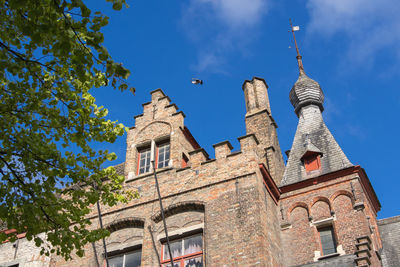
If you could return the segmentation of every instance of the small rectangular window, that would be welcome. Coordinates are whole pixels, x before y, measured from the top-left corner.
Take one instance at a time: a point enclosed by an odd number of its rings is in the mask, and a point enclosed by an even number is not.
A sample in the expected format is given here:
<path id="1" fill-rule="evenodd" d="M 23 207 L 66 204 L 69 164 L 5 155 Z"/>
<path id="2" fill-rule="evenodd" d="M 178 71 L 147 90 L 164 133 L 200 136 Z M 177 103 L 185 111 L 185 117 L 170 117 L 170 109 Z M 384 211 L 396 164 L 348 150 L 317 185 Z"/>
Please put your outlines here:
<path id="1" fill-rule="evenodd" d="M 170 144 L 169 142 L 165 142 L 160 144 L 156 144 L 156 150 L 155 161 L 156 159 L 155 165 L 159 168 L 164 168 L 169 166 L 170 156 Z M 142 149 L 138 150 L 138 165 L 137 174 L 141 174 L 150 172 L 151 170 L 151 161 L 150 163 L 151 155 L 151 147 L 147 147 Z"/>
<path id="2" fill-rule="evenodd" d="M 171 250 L 174 260 L 174 267 L 203 267 L 203 239 L 202 234 L 198 234 L 178 239 L 170 242 Z M 165 242 L 162 246 L 162 267 L 171 267 L 170 259 L 169 254 L 168 247 Z"/>
<path id="3" fill-rule="evenodd" d="M 137 250 L 122 254 L 115 256 L 109 258 L 109 267 L 140 267 L 141 265 L 141 249 L 140 249 L 138 250 Z"/>
<path id="4" fill-rule="evenodd" d="M 158 151 L 158 168 L 163 168 L 168 166 L 170 157 L 170 145 L 169 143 L 166 143 L 162 144 L 157 147 Z"/>
<path id="5" fill-rule="evenodd" d="M 138 174 L 146 173 L 150 171 L 150 163 L 151 149 L 149 148 L 145 148 L 147 149 L 140 150 L 139 153 L 139 163 Z"/>
<path id="6" fill-rule="evenodd" d="M 320 155 L 317 155 L 312 157 L 306 158 L 304 158 L 304 163 L 306 171 L 308 172 L 320 169 L 321 165 L 320 160 Z"/>
<path id="7" fill-rule="evenodd" d="M 336 243 L 335 241 L 333 227 L 331 226 L 326 226 L 328 227 L 318 228 L 323 253 L 323 255 L 327 255 L 332 254 L 337 252 L 336 249 Z"/>
<path id="8" fill-rule="evenodd" d="M 182 154 L 182 162 L 181 167 L 183 168 L 187 167 L 189 159 L 187 157 L 183 152 Z"/>

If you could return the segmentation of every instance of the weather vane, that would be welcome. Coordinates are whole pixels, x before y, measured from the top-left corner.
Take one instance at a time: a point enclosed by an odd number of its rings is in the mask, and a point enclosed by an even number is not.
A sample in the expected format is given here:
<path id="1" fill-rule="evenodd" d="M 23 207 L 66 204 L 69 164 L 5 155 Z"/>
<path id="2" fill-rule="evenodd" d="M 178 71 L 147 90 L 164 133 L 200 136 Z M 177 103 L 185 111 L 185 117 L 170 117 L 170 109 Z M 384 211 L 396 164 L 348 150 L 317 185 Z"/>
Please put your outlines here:
<path id="1" fill-rule="evenodd" d="M 299 31 L 300 29 L 300 27 L 298 26 L 293 26 L 292 23 L 291 19 L 289 19 L 290 23 L 290 28 L 289 32 L 292 32 L 294 41 L 297 54 L 296 58 L 297 58 L 298 65 L 300 73 L 304 73 L 304 69 L 302 61 L 302 55 L 301 57 L 300 52 L 297 43 L 295 35 L 295 31 Z"/>

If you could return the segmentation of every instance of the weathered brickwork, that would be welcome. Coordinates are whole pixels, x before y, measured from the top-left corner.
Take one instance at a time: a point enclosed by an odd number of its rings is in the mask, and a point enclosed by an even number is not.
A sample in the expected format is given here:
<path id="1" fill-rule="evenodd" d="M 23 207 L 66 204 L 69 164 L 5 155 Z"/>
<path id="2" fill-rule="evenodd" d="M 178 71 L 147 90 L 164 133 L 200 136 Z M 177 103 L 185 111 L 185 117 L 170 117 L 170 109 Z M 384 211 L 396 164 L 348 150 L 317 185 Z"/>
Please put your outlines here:
<path id="1" fill-rule="evenodd" d="M 160 141 L 169 140 L 171 148 L 171 163 L 167 167 L 157 171 L 160 189 L 167 218 L 166 222 L 171 238 L 178 237 L 184 231 L 202 232 L 204 239 L 204 261 L 209 266 L 282 266 L 281 248 L 277 205 L 266 191 L 258 165 L 264 162 L 264 153 L 258 154 L 259 150 L 264 151 L 269 137 L 258 133 L 267 127 L 271 128 L 270 132 L 275 132 L 273 138 L 276 138 L 275 126 L 266 124 L 263 128 L 238 138 L 240 145 L 240 152 L 231 153 L 232 146 L 227 141 L 214 145 L 216 159 L 210 159 L 207 153 L 193 142 L 185 129 L 183 113 L 177 112 L 175 105 L 171 105 L 168 97 L 160 90 L 152 91 L 152 102 L 143 105 L 144 109 L 143 115 L 136 117 L 136 125 L 130 131 L 127 138 L 127 154 L 125 164 L 126 188 L 138 190 L 141 197 L 128 204 L 110 208 L 102 207 L 104 223 L 110 226 L 122 221 L 136 220 L 141 222 L 124 229 L 110 228 L 113 232 L 107 240 L 107 245 L 112 251 L 121 249 L 124 243 L 128 246 L 142 246 L 142 266 L 158 266 L 162 259 L 160 255 L 164 231 L 152 173 L 138 174 L 138 154 L 141 148 L 149 146 L 151 140 Z M 70 263 L 59 259 L 51 266 L 68 266 L 75 265 L 96 266 L 97 262 L 102 263 L 104 258 L 102 243 L 87 246 L 85 259 L 74 258 Z M 188 157 L 188 167 L 182 168 L 182 154 Z M 98 227 L 95 210 L 92 216 L 94 227 Z M 262 136 L 262 142 L 255 136 Z"/>
<path id="2" fill-rule="evenodd" d="M 333 227 L 335 233 L 336 247 L 338 255 L 353 254 L 358 250 L 356 246 L 357 238 L 368 236 L 372 241 L 371 266 L 380 266 L 379 260 L 376 254 L 381 248 L 379 236 L 376 225 L 376 217 L 362 186 L 356 173 L 342 177 L 339 177 L 329 181 L 286 193 L 281 196 L 281 201 L 283 216 L 284 220 L 281 220 L 281 230 L 284 247 L 285 257 L 287 266 L 292 266 L 296 264 L 304 264 L 310 262 L 319 260 L 323 255 L 318 231 L 318 227 L 329 225 Z"/>
<path id="3" fill-rule="evenodd" d="M 6 266 L 11 266 L 14 264 L 19 264 L 24 267 L 50 267 L 50 257 L 45 257 L 47 256 L 40 255 L 40 248 L 35 246 L 34 242 L 31 242 L 24 238 L 21 238 L 13 243 L 7 242 L 1 245 L 0 256 L 0 266 L 6 263 Z M 40 236 L 43 238 L 43 234 Z"/>
<path id="4" fill-rule="evenodd" d="M 277 125 L 272 116 L 268 95 L 268 86 L 262 78 L 255 78 L 243 84 L 246 107 L 245 121 L 246 135 L 238 138 L 240 150 L 234 153 L 228 140 L 213 145 L 216 159 L 211 159 L 208 154 L 196 141 L 184 123 L 185 116 L 160 88 L 151 92 L 151 101 L 143 105 L 143 114 L 137 115 L 135 125 L 128 131 L 127 140 L 126 161 L 116 166 L 117 172 L 125 176 L 125 189 L 139 191 L 140 198 L 112 207 L 101 207 L 103 224 L 111 233 L 106 239 L 107 254 L 111 257 L 135 249 L 141 249 L 141 266 L 161 266 L 163 259 L 163 245 L 166 237 L 156 190 L 153 169 L 140 173 L 140 159 L 151 146 L 152 141 L 157 146 L 169 144 L 169 163 L 156 170 L 165 213 L 168 232 L 171 240 L 176 240 L 195 234 L 201 234 L 203 238 L 203 266 L 271 266 L 275 267 L 308 266 L 381 266 L 380 254 L 386 263 L 394 260 L 398 237 L 388 233 L 400 228 L 397 223 L 379 222 L 380 234 L 376 217 L 380 205 L 365 173 L 360 167 L 351 165 L 323 122 L 321 113 L 323 97 L 317 108 L 308 108 L 305 101 L 299 109 L 300 120 L 293 147 L 291 163 L 285 167 L 277 135 Z M 99 267 L 105 265 L 105 251 L 101 241 L 86 246 L 84 258 L 75 257 L 67 262 L 58 256 L 41 257 L 33 244 L 22 238 L 17 249 L 10 242 L 0 245 L 0 267 L 4 263 L 17 263 L 25 267 L 57 267 L 78 266 Z M 301 157 L 309 149 L 321 156 L 322 168 L 310 174 L 306 172 Z M 324 255 L 319 231 L 325 227 L 332 227 L 336 253 Z M 90 217 L 93 229 L 99 227 L 97 211 L 94 207 Z M 391 241 L 383 242 L 383 253 L 381 236 Z"/>

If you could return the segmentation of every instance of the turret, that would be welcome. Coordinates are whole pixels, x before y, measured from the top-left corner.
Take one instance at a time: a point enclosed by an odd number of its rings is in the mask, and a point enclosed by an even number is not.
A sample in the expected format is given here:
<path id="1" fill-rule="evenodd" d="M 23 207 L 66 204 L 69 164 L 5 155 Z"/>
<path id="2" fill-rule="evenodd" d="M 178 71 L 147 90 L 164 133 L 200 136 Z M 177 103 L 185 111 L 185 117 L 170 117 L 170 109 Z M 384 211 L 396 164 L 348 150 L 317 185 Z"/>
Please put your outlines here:
<path id="1" fill-rule="evenodd" d="M 270 104 L 268 94 L 268 86 L 264 79 L 255 77 L 251 80 L 246 80 L 243 84 L 242 88 L 245 94 L 246 108 L 247 112 L 245 117 L 246 127 L 246 134 L 254 134 L 259 142 L 257 153 L 273 178 L 278 185 L 281 180 L 284 168 L 284 164 L 278 139 L 276 130 L 278 126 L 272 117 Z"/>

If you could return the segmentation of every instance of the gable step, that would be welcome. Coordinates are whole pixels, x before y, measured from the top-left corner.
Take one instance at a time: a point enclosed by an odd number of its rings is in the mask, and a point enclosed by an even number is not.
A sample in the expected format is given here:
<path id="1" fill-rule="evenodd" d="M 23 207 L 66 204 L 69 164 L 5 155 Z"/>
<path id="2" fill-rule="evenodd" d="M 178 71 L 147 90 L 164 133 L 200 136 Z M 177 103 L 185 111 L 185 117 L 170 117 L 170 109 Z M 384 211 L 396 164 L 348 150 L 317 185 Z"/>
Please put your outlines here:
<path id="1" fill-rule="evenodd" d="M 358 264 L 361 262 L 362 265 L 364 263 L 365 266 L 365 263 L 362 261 L 365 261 L 369 267 L 370 263 L 371 265 L 371 262 L 369 258 L 370 257 L 364 256 L 362 257 L 357 257 L 354 261 L 356 262 L 357 266 L 359 266 Z"/>
<path id="2" fill-rule="evenodd" d="M 369 250 L 367 249 L 360 249 L 362 250 L 357 250 L 354 254 L 358 257 L 367 256 L 369 259 L 371 256 L 371 254 Z M 359 254 L 364 254 L 364 253 L 368 255 L 361 255 Z"/>
<path id="3" fill-rule="evenodd" d="M 368 250 L 371 250 L 371 247 L 369 242 L 360 242 L 362 243 L 357 243 L 355 244 L 357 249 L 358 250 L 362 249 L 360 247 L 364 246 L 368 247 Z"/>

